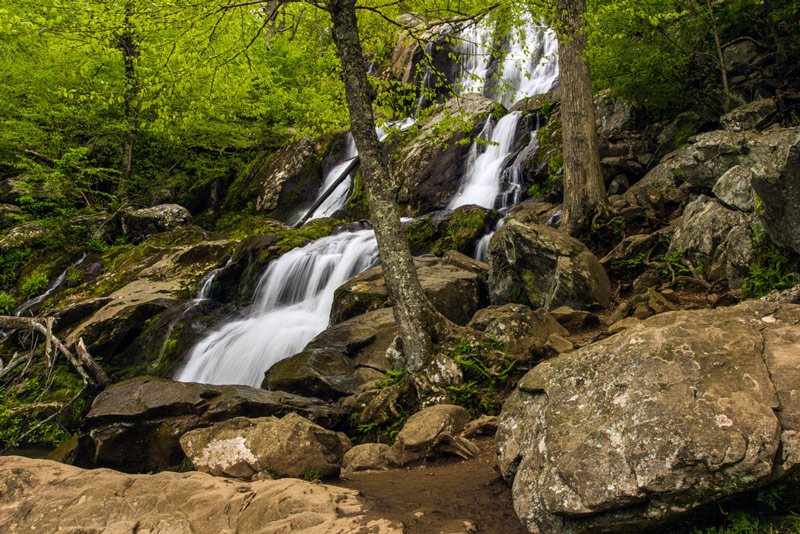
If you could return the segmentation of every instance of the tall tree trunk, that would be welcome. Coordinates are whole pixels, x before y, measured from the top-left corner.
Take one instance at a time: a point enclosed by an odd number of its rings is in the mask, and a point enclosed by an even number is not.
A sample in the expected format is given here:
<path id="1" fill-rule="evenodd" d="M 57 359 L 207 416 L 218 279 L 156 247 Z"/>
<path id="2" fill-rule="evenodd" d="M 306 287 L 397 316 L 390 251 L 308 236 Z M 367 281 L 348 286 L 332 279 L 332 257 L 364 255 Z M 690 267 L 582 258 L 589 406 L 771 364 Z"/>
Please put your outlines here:
<path id="1" fill-rule="evenodd" d="M 352 134 L 359 153 L 369 207 L 385 278 L 389 292 L 394 301 L 393 309 L 408 371 L 417 371 L 433 348 L 433 341 L 450 324 L 431 304 L 424 292 L 418 279 L 406 236 L 399 217 L 393 185 L 376 131 L 372 107 L 372 88 L 369 84 L 355 16 L 355 0 L 331 0 L 327 5 L 333 24 L 333 38 L 340 59 Z"/>
<path id="2" fill-rule="evenodd" d="M 565 174 L 564 194 L 563 225 L 567 232 L 573 234 L 586 230 L 596 215 L 610 211 L 599 161 L 599 152 L 594 105 L 588 61 L 586 57 L 588 41 L 586 33 L 582 29 L 582 18 L 586 11 L 586 0 L 556 0 L 559 43 L 559 67 L 564 170 Z"/>

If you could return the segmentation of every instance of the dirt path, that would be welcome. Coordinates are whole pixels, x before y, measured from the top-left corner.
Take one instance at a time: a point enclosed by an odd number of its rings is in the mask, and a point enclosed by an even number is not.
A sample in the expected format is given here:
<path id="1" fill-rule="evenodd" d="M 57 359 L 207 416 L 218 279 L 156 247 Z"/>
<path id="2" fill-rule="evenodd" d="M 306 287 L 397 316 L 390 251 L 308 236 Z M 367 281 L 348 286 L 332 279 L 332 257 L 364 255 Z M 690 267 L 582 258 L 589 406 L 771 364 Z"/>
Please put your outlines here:
<path id="1" fill-rule="evenodd" d="M 495 459 L 493 438 L 482 438 L 477 441 L 482 453 L 473 460 L 439 459 L 417 467 L 396 469 L 379 472 L 355 473 L 347 475 L 347 479 L 333 484 L 359 490 L 375 516 L 401 522 L 405 526 L 407 534 L 465 534 L 469 533 L 514 534 L 527 534 L 513 511 L 510 487 L 503 481 L 495 467 Z"/>

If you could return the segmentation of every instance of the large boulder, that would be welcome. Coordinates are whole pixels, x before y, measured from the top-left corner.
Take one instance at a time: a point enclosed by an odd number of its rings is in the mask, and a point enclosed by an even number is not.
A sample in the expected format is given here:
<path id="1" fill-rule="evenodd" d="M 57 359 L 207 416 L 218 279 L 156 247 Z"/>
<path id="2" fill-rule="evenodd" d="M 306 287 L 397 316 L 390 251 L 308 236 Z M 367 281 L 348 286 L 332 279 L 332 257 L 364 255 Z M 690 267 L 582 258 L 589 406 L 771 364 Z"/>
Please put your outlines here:
<path id="1" fill-rule="evenodd" d="M 730 288 L 737 289 L 741 287 L 753 261 L 754 255 L 751 238 L 752 230 L 749 216 L 742 212 L 729 209 L 713 199 L 702 195 L 687 205 L 678 227 L 675 232 L 668 251 L 668 256 L 678 261 L 687 259 L 709 280 L 727 279 Z"/>
<path id="2" fill-rule="evenodd" d="M 178 466 L 184 458 L 179 441 L 180 437 L 188 431 L 238 416 L 249 417 L 282 416 L 289 413 L 298 413 L 325 426 L 333 426 L 343 418 L 341 410 L 318 399 L 307 398 L 278 391 L 266 391 L 246 386 L 229 385 L 223 386 L 177 382 L 149 377 L 140 377 L 111 386 L 96 397 L 86 418 L 84 432 L 61 449 L 54 452 L 54 458 L 67 460 L 78 465 L 97 467 L 112 467 L 123 471 L 138 472 Z"/>
<path id="3" fill-rule="evenodd" d="M 565 305 L 575 308 L 585 308 L 589 306 L 608 306 L 611 295 L 611 287 L 607 274 L 597 258 L 582 243 L 563 232 L 545 225 L 525 224 L 512 220 L 495 233 L 489 245 L 489 291 L 492 304 L 498 305 L 513 302 L 550 309 Z"/>
<path id="4" fill-rule="evenodd" d="M 734 109 L 730 112 L 720 117 L 720 123 L 724 129 L 736 132 L 753 129 L 759 122 L 777 110 L 777 106 L 774 99 L 760 99 L 738 107 Z"/>
<path id="5" fill-rule="evenodd" d="M 417 273 L 423 288 L 434 306 L 449 319 L 458 324 L 465 325 L 477 310 L 483 307 L 486 302 L 486 282 L 488 271 L 486 264 L 474 260 L 456 251 L 449 251 L 441 259 L 429 254 L 414 258 Z M 335 324 L 365 312 L 390 305 L 388 294 L 381 265 L 358 274 L 336 290 L 331 313 L 331 323 Z"/>
<path id="6" fill-rule="evenodd" d="M 224 203 L 225 208 L 231 210 L 240 210 L 249 208 L 257 212 L 283 217 L 291 213 L 301 205 L 312 201 L 323 179 L 316 144 L 309 137 L 303 137 L 274 152 L 261 152 L 230 187 Z"/>
<path id="7" fill-rule="evenodd" d="M 122 212 L 120 219 L 123 233 L 132 242 L 138 242 L 153 234 L 167 231 L 191 223 L 191 215 L 187 209 L 177 204 L 163 204 L 152 207 L 136 210 L 126 210 Z"/>
<path id="8" fill-rule="evenodd" d="M 359 386 L 380 377 L 384 371 L 393 368 L 386 356 L 386 352 L 397 334 L 392 309 L 384 308 L 357 316 L 327 329 L 317 336 L 299 353 L 276 363 L 267 370 L 262 385 L 265 389 L 284 391 L 331 400 L 355 393 Z"/>
<path id="9" fill-rule="evenodd" d="M 771 152 L 771 157 L 756 161 L 752 168 L 752 187 L 758 196 L 757 207 L 758 214 L 771 238 L 779 244 L 800 253 L 800 127 L 764 135 L 761 140 Z"/>
<path id="10" fill-rule="evenodd" d="M 218 423 L 210 427 L 193 430 L 184 434 L 180 439 L 181 446 L 187 457 L 198 470 L 216 475 L 247 479 L 262 472 L 275 477 L 313 478 L 338 476 L 343 455 L 353 446 L 343 433 L 327 430 L 294 413 L 290 413 L 282 418 L 271 417 L 254 419 L 239 417 Z"/>
<path id="11" fill-rule="evenodd" d="M 290 532 L 294 534 L 346 533 L 402 534 L 403 526 L 369 514 L 357 491 L 295 479 L 265 480 L 249 483 L 231 481 L 196 472 L 186 473 L 165 472 L 154 475 L 129 475 L 110 470 L 86 470 L 49 461 L 10 456 L 0 458 L 0 523 L 7 534 L 35 532 L 102 532 L 120 534 L 190 532 L 194 534 L 217 534 L 235 532 L 243 534 L 271 534 Z"/>
<path id="12" fill-rule="evenodd" d="M 733 307 L 664 313 L 634 325 L 616 335 L 538 365 L 525 376 L 502 410 L 497 438 L 500 470 L 513 485 L 514 509 L 530 532 L 560 534 L 640 532 L 669 522 L 702 505 L 771 483 L 790 474 L 800 463 L 800 400 L 795 393 L 800 386 L 800 306 L 751 301 Z"/>

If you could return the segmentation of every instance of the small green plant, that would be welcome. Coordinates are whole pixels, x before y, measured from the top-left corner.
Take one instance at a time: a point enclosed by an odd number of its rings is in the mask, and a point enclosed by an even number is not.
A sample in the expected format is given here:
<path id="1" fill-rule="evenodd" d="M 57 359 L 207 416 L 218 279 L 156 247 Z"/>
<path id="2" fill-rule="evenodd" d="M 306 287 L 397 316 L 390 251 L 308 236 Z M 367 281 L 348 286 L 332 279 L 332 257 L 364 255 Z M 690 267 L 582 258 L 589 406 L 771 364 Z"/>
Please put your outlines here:
<path id="1" fill-rule="evenodd" d="M 376 385 L 379 389 L 387 388 L 396 384 L 405 376 L 406 372 L 406 368 L 401 368 L 394 370 L 388 370 L 384 373 L 383 380 L 377 382 Z"/>
<path id="2" fill-rule="evenodd" d="M 774 290 L 787 289 L 800 282 L 800 258 L 788 251 L 782 250 L 776 247 L 771 243 L 762 227 L 756 227 L 753 237 L 753 244 L 755 260 L 750 266 L 748 274 L 743 283 L 742 288 L 747 296 L 753 298 L 762 296 Z"/>
<path id="3" fill-rule="evenodd" d="M 644 264 L 646 253 L 643 251 L 629 258 L 624 258 L 616 261 L 615 264 L 620 267 L 624 269 L 632 270 Z"/>
<path id="4" fill-rule="evenodd" d="M 86 244 L 85 249 L 87 252 L 94 253 L 103 253 L 109 248 L 107 244 L 103 239 L 99 238 L 93 238 Z"/>
<path id="5" fill-rule="evenodd" d="M 34 275 L 24 282 L 20 290 L 23 297 L 27 300 L 29 300 L 39 295 L 47 289 L 49 282 L 47 275 L 41 274 L 39 275 Z"/>
<path id="6" fill-rule="evenodd" d="M 68 270 L 66 277 L 66 283 L 68 287 L 75 287 L 83 283 L 83 275 L 79 269 L 72 268 Z"/>
<path id="7" fill-rule="evenodd" d="M 10 315 L 12 311 L 16 304 L 16 299 L 11 295 L 6 292 L 2 291 L 0 294 L 0 315 Z"/>
<path id="8" fill-rule="evenodd" d="M 321 473 L 318 469 L 311 467 L 306 467 L 303 472 L 303 479 L 307 481 L 313 481 L 321 479 Z"/>
<path id="9" fill-rule="evenodd" d="M 497 395 L 511 380 L 517 361 L 513 360 L 506 366 L 498 370 L 490 368 L 475 356 L 463 358 L 456 358 L 466 379 L 464 384 L 460 386 L 451 386 L 447 388 L 454 403 L 464 407 L 474 416 L 484 413 L 492 415 L 498 412 L 500 407 L 500 400 Z"/>
<path id="10" fill-rule="evenodd" d="M 683 249 L 676 249 L 670 254 L 662 256 L 661 260 L 670 266 L 671 266 L 676 276 L 683 275 L 688 276 L 692 275 L 691 269 L 684 263 L 685 258 Z M 666 266 L 662 267 L 658 267 L 657 270 L 663 277 L 667 278 L 671 277 L 671 273 L 669 267 Z"/>

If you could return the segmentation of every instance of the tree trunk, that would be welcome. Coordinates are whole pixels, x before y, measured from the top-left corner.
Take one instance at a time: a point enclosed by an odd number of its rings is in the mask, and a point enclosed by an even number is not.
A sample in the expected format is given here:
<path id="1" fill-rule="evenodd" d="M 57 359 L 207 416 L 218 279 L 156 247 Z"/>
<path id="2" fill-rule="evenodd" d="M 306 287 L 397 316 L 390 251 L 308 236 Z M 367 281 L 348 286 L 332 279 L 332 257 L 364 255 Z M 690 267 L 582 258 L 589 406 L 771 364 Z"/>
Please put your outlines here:
<path id="1" fill-rule="evenodd" d="M 571 235 L 589 228 L 595 216 L 610 211 L 599 161 L 599 152 L 594 105 L 588 61 L 585 55 L 588 43 L 586 33 L 582 31 L 582 18 L 586 11 L 586 0 L 557 0 L 557 15 L 559 42 L 559 71 L 561 96 L 562 144 L 565 178 L 564 191 L 563 226 Z"/>
<path id="2" fill-rule="evenodd" d="M 125 194 L 130 179 L 132 167 L 134 147 L 138 129 L 136 114 L 140 89 L 136 69 L 136 64 L 139 54 L 139 48 L 134 33 L 132 0 L 128 0 L 125 5 L 123 29 L 117 38 L 117 45 L 121 52 L 124 66 L 125 89 L 124 94 L 124 115 L 127 128 L 122 135 L 122 164 L 120 184 L 118 188 L 118 194 Z"/>
<path id="3" fill-rule="evenodd" d="M 419 282 L 406 236 L 402 228 L 395 199 L 394 189 L 375 128 L 372 106 L 372 89 L 369 84 L 359 36 L 355 11 L 355 0 L 332 0 L 327 4 L 333 23 L 333 38 L 340 59 L 352 134 L 360 156 L 368 203 L 388 290 L 394 302 L 393 310 L 401 341 L 407 369 L 412 372 L 418 370 L 432 351 L 434 340 L 450 324 L 430 303 Z"/>

